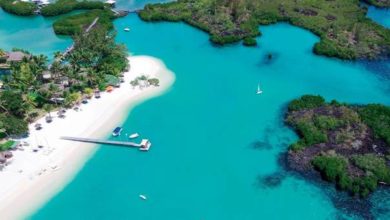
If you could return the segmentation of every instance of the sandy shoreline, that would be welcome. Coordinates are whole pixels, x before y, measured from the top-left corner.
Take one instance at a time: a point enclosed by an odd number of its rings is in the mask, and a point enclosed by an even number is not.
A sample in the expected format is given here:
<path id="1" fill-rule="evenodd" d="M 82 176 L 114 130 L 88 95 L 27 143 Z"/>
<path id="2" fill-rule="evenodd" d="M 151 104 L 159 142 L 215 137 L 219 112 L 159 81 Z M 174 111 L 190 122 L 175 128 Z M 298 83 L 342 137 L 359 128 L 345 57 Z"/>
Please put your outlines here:
<path id="1" fill-rule="evenodd" d="M 131 108 L 147 99 L 160 95 L 174 83 L 175 75 L 165 67 L 164 63 L 155 58 L 146 56 L 135 56 L 129 58 L 131 67 L 129 72 L 125 73 L 125 83 L 121 84 L 121 88 L 115 90 L 111 93 L 102 93 L 100 99 L 91 99 L 88 104 L 81 105 L 81 111 L 67 110 L 65 119 L 57 118 L 56 112 L 51 114 L 55 117 L 52 123 L 47 124 L 43 118 L 37 121 L 43 125 L 43 129 L 39 131 L 34 129 L 34 124 L 29 126 L 30 134 L 26 140 L 31 146 L 24 146 L 22 150 L 16 150 L 10 164 L 0 171 L 0 205 L 1 219 L 20 219 L 30 215 L 42 206 L 73 179 L 77 173 L 97 149 L 96 145 L 59 140 L 59 136 L 106 137 L 114 127 L 121 124 L 128 115 Z M 149 87 L 142 90 L 138 88 L 134 89 L 129 83 L 132 79 L 143 74 L 160 79 L 160 87 Z M 37 152 L 32 151 L 41 145 L 45 146 Z"/>

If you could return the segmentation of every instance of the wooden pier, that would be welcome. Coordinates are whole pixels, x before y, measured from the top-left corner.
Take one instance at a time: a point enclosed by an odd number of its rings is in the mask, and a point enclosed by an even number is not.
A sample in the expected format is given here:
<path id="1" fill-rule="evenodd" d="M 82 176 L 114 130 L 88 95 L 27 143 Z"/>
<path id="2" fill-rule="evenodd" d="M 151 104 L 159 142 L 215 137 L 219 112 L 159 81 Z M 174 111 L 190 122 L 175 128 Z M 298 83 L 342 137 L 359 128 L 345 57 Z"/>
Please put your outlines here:
<path id="1" fill-rule="evenodd" d="M 96 17 L 93 21 L 86 29 L 84 32 L 86 34 L 88 34 L 93 27 L 95 27 L 95 26 L 97 23 L 99 19 L 99 17 Z M 74 43 L 72 43 L 72 45 L 68 47 L 62 55 L 62 57 L 65 57 L 66 56 L 73 51 L 74 47 Z"/>
<path id="2" fill-rule="evenodd" d="M 61 137 L 61 139 L 66 140 L 73 141 L 90 143 L 99 144 L 103 144 L 120 146 L 125 147 L 142 147 L 141 142 L 140 144 L 128 141 L 129 142 L 123 141 L 116 141 L 104 140 L 88 138 L 73 137 L 69 137 L 63 136 L 65 137 Z"/>

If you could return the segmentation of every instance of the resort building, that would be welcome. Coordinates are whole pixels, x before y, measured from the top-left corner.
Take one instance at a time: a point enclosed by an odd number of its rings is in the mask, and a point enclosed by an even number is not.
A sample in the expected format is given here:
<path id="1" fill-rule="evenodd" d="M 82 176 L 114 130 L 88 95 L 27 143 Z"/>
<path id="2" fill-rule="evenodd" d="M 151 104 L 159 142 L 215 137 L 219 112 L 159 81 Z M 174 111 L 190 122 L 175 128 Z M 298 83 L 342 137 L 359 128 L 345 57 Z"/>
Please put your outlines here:
<path id="1" fill-rule="evenodd" d="M 7 56 L 7 62 L 19 62 L 23 60 L 23 58 L 27 57 L 27 58 L 31 56 L 20 51 L 15 51 L 13 52 L 7 52 L 6 58 Z"/>

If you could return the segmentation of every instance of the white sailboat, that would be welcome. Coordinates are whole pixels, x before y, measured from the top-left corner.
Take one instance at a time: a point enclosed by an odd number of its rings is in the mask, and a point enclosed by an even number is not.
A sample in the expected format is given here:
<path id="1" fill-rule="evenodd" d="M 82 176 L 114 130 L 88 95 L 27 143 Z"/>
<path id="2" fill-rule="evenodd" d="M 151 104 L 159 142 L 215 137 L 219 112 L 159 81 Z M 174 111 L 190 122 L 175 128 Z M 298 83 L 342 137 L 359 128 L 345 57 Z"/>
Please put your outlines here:
<path id="1" fill-rule="evenodd" d="M 262 94 L 263 92 L 260 87 L 260 84 L 258 84 L 258 88 L 257 89 L 256 94 Z"/>
<path id="2" fill-rule="evenodd" d="M 128 27 L 124 28 L 125 33 L 126 32 L 129 32 L 131 30 L 129 29 L 131 28 Z"/>

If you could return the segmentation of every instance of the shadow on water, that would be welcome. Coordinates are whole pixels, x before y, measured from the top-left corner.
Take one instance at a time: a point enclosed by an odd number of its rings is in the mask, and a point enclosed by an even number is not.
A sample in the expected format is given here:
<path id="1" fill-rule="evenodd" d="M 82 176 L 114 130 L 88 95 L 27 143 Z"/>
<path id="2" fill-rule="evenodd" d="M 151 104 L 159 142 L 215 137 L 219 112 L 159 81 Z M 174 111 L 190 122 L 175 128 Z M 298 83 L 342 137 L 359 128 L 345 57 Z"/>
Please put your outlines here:
<path id="1" fill-rule="evenodd" d="M 262 176 L 259 175 L 256 180 L 256 184 L 255 182 L 256 187 L 264 189 L 270 189 L 278 187 L 281 185 L 286 176 L 286 173 L 283 171 L 278 171 L 268 175 Z"/>
<path id="2" fill-rule="evenodd" d="M 250 144 L 251 148 L 258 150 L 270 150 L 274 149 L 274 147 L 285 149 L 287 149 L 289 145 L 294 142 L 293 141 L 291 135 L 290 136 L 291 129 L 285 125 L 284 120 L 276 120 L 279 122 L 277 123 L 269 124 L 269 125 L 265 127 L 262 133 L 262 137 L 257 140 L 254 141 Z M 278 116 L 276 116 L 280 119 L 284 119 L 287 109 L 287 105 L 283 105 L 279 111 Z"/>
<path id="3" fill-rule="evenodd" d="M 290 177 L 300 179 L 314 185 L 323 191 L 328 197 L 332 202 L 334 206 L 339 212 L 335 217 L 337 219 L 349 219 L 352 217 L 360 219 L 376 219 L 377 213 L 381 212 L 384 213 L 389 214 L 390 208 L 385 206 L 376 208 L 377 210 L 373 209 L 373 205 L 381 202 L 376 201 L 373 203 L 372 200 L 373 195 L 367 198 L 363 199 L 352 196 L 349 193 L 340 191 L 335 188 L 334 184 L 324 181 L 321 177 L 319 173 L 313 170 L 310 170 L 306 172 L 299 172 L 292 170 L 289 166 L 287 156 L 289 155 L 286 153 L 280 153 L 278 160 L 279 166 L 285 171 L 278 172 L 274 174 L 272 178 L 270 177 L 264 177 L 261 179 L 264 183 L 266 180 L 270 181 L 278 177 L 278 175 L 283 174 L 283 178 Z M 381 200 L 383 204 L 384 196 L 378 196 L 378 200 Z M 386 190 L 388 195 L 385 199 L 390 199 L 390 191 Z"/>
<path id="4" fill-rule="evenodd" d="M 269 51 L 263 54 L 261 59 L 257 65 L 259 67 L 263 67 L 269 65 L 271 65 L 277 61 L 279 57 L 279 54 L 275 52 Z"/>
<path id="5" fill-rule="evenodd" d="M 390 80 L 390 65 L 389 60 L 383 60 L 379 61 L 362 61 L 358 63 L 364 68 L 377 75 L 377 76 L 386 80 Z"/>

